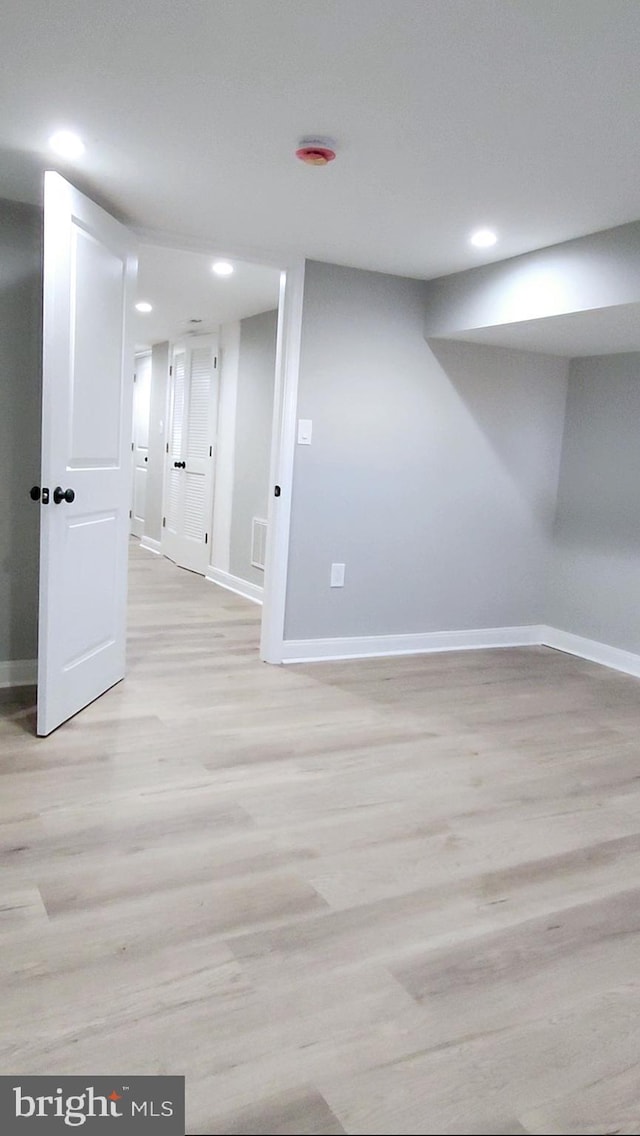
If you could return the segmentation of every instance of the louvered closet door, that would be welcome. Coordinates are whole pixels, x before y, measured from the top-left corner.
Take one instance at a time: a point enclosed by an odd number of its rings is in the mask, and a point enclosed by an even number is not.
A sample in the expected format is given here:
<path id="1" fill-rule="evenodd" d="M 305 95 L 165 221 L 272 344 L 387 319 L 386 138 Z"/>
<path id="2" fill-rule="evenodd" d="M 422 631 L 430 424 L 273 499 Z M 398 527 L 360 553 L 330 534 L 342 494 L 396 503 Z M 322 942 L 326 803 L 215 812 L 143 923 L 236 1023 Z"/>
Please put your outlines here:
<path id="1" fill-rule="evenodd" d="M 214 448 L 217 412 L 217 343 L 212 337 L 197 337 L 175 351 L 174 355 L 169 449 L 165 485 L 165 521 L 163 551 L 183 567 L 204 574 L 210 558 L 209 538 L 213 493 Z"/>

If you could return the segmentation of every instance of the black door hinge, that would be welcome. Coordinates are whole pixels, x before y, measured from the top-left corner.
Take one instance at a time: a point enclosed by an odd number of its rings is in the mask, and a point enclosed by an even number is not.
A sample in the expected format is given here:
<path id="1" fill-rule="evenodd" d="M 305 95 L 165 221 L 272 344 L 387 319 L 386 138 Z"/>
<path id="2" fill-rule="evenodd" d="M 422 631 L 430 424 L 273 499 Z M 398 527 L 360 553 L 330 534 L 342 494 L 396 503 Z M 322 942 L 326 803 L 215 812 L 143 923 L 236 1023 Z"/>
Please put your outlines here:
<path id="1" fill-rule="evenodd" d="M 169 370 L 169 375 L 172 376 L 173 372 L 173 367 L 174 366 L 170 365 Z"/>
<path id="2" fill-rule="evenodd" d="M 274 496 L 277 498 L 281 496 L 281 489 L 280 485 L 275 485 L 274 490 Z"/>
<path id="3" fill-rule="evenodd" d="M 214 369 L 217 369 L 217 356 L 214 356 L 214 360 L 213 363 Z"/>
<path id="4" fill-rule="evenodd" d="M 208 533 L 205 533 L 205 544 L 209 543 L 208 542 Z"/>
<path id="5" fill-rule="evenodd" d="M 166 517 L 163 517 L 162 522 L 162 527 L 165 528 L 166 526 Z"/>
<path id="6" fill-rule="evenodd" d="M 132 510 L 129 510 L 129 517 L 131 520 L 132 516 Z"/>

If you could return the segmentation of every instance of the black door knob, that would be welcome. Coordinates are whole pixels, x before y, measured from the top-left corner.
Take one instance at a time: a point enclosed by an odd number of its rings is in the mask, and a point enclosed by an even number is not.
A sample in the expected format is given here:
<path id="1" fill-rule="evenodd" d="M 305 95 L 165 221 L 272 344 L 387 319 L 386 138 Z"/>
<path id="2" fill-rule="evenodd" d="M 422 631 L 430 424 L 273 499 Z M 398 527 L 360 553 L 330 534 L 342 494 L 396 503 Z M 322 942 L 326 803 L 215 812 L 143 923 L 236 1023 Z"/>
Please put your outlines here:
<path id="1" fill-rule="evenodd" d="M 186 467 L 186 462 L 184 461 L 174 461 L 174 467 L 179 469 L 180 468 L 185 469 Z"/>
<path id="2" fill-rule="evenodd" d="M 40 500 L 41 494 L 41 490 L 39 486 L 34 485 L 30 491 L 30 498 L 34 501 Z"/>
<path id="3" fill-rule="evenodd" d="M 63 500 L 71 504 L 75 498 L 75 494 L 74 490 L 70 488 L 64 491 L 59 485 L 53 490 L 53 499 L 55 504 L 60 504 Z"/>

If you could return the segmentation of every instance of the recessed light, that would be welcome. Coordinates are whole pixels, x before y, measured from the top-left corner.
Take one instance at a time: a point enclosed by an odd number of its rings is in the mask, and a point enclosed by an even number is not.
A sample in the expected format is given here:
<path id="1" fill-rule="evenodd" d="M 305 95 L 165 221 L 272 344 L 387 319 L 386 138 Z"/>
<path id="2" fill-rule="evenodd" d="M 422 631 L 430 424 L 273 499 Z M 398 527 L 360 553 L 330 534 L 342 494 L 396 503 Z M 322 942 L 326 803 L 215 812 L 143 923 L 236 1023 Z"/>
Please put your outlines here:
<path id="1" fill-rule="evenodd" d="M 216 261 L 212 266 L 212 271 L 217 275 L 222 277 L 231 275 L 234 271 L 233 265 L 227 261 Z"/>
<path id="2" fill-rule="evenodd" d="M 49 142 L 50 147 L 58 154 L 63 157 L 69 159 L 75 159 L 80 157 L 85 151 L 85 146 L 80 137 L 71 131 L 67 130 L 61 130 L 56 132 L 50 137 Z"/>
<path id="3" fill-rule="evenodd" d="M 135 307 L 138 312 L 143 313 L 148 313 L 152 311 L 152 306 L 150 302 L 142 302 L 136 303 Z"/>
<path id="4" fill-rule="evenodd" d="M 487 228 L 481 228 L 474 232 L 470 237 L 470 241 L 475 247 L 482 248 L 487 248 L 493 246 L 497 241 L 497 235 L 494 231 Z"/>

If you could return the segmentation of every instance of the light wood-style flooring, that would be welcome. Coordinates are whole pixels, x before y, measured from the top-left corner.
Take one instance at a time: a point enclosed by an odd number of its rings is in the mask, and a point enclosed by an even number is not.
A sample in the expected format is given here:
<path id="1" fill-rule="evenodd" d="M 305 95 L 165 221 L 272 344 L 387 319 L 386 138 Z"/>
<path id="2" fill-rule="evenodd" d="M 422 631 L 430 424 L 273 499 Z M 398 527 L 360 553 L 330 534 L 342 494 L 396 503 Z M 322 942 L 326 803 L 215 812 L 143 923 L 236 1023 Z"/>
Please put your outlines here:
<path id="1" fill-rule="evenodd" d="M 187 1133 L 640 1133 L 640 682 L 541 647 L 277 668 L 258 662 L 259 608 L 136 547 L 132 548 L 130 673 L 125 681 L 44 741 L 33 737 L 32 691 L 5 694 L 0 717 L 0 958 L 0 1073 L 186 1074 Z"/>

